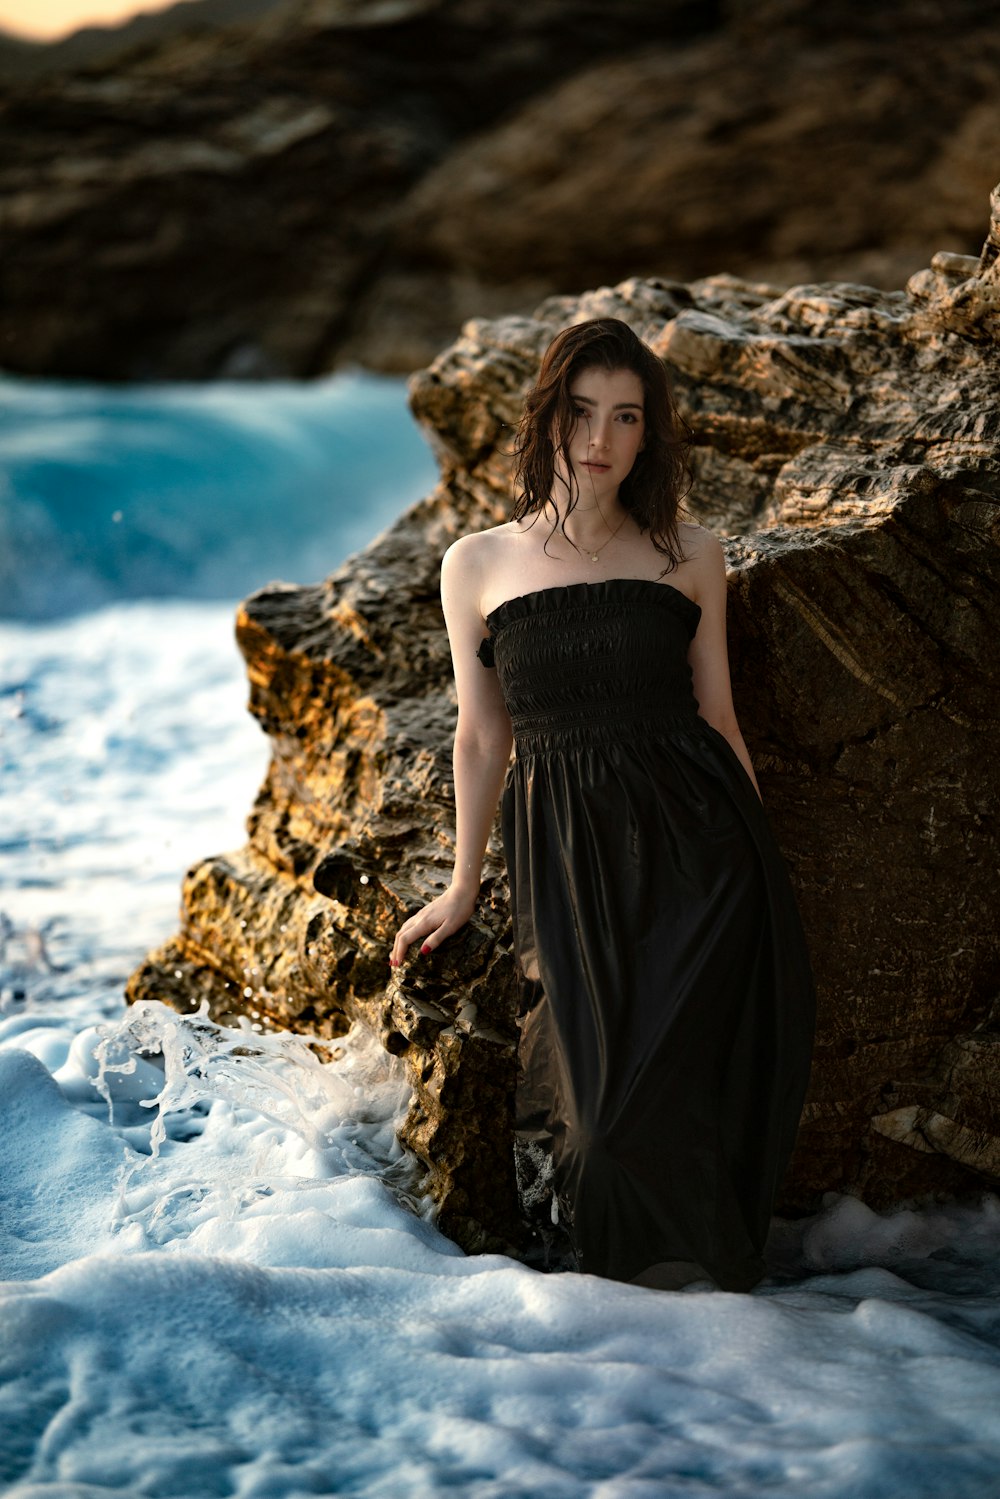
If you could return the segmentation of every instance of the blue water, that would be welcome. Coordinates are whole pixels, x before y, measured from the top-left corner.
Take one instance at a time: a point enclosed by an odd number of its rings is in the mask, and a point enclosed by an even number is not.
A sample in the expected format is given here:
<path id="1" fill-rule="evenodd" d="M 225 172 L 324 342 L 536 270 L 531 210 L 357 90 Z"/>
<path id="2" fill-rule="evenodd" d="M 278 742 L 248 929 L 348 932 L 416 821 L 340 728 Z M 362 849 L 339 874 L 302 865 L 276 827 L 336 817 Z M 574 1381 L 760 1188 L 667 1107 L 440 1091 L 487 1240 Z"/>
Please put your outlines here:
<path id="1" fill-rule="evenodd" d="M 405 382 L 356 372 L 304 384 L 286 382 L 118 387 L 0 377 L 0 617 L 39 620 L 74 614 L 116 600 L 142 598 L 237 599 L 270 580 L 315 581 L 329 572 L 435 484 L 438 472 L 428 446 L 405 406 Z"/>

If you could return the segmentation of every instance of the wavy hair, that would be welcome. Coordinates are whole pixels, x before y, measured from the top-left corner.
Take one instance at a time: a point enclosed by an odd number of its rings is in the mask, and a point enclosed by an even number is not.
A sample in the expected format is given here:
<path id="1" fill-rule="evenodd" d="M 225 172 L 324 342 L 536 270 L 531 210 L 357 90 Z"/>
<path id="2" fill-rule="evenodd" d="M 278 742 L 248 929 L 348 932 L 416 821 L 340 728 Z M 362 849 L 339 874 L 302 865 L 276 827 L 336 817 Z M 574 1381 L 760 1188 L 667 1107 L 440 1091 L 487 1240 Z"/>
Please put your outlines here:
<path id="1" fill-rule="evenodd" d="M 546 511 L 557 479 L 567 488 L 567 504 L 562 517 L 555 518 L 545 547 L 558 526 L 565 534 L 565 519 L 577 504 L 579 489 L 568 455 L 568 443 L 578 419 L 570 391 L 572 381 L 586 369 L 627 370 L 638 375 L 644 390 L 644 444 L 618 492 L 619 501 L 668 561 L 665 572 L 672 571 L 683 559 L 677 528 L 678 509 L 692 482 L 687 457 L 693 433 L 677 410 L 664 364 L 625 322 L 614 318 L 596 318 L 572 325 L 558 334 L 545 351 L 536 382 L 527 397 L 513 446 L 515 503 L 510 516 L 514 521 Z M 570 483 L 555 472 L 556 456 L 561 455 Z"/>

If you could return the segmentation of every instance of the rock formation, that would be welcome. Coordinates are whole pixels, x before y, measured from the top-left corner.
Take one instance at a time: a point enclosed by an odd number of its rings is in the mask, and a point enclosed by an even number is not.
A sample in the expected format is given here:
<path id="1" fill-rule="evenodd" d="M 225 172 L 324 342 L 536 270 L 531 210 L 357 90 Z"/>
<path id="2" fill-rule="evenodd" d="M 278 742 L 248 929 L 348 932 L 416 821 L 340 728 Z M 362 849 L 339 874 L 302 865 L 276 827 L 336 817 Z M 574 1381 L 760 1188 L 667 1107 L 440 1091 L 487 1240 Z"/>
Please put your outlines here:
<path id="1" fill-rule="evenodd" d="M 450 744 L 455 705 L 437 591 L 439 558 L 453 536 L 500 519 L 507 504 L 509 434 L 542 349 L 561 326 L 597 313 L 625 317 L 667 360 L 681 407 L 696 434 L 693 510 L 727 537 L 732 665 L 737 707 L 775 829 L 793 872 L 818 976 L 820 1011 L 812 1084 L 779 1209 L 808 1212 L 826 1189 L 854 1191 L 875 1207 L 933 1192 L 968 1192 L 1000 1181 L 996 913 L 1000 905 L 1000 783 L 995 746 L 1000 636 L 1000 186 L 980 259 L 940 253 L 899 292 L 848 284 L 807 284 L 784 291 L 724 274 L 689 283 L 632 280 L 576 298 L 550 298 L 533 316 L 469 323 L 459 340 L 412 381 L 412 409 L 434 434 L 443 476 L 437 491 L 321 585 L 273 584 L 245 601 L 236 625 L 251 684 L 250 708 L 272 741 L 273 758 L 248 822 L 247 847 L 200 861 L 185 877 L 182 932 L 146 960 L 130 981 L 130 998 L 160 997 L 187 1008 L 207 997 L 217 1015 L 240 1010 L 332 1037 L 358 1018 L 406 1061 L 415 1094 L 402 1138 L 426 1163 L 444 1229 L 470 1248 L 517 1242 L 517 1217 L 510 1159 L 510 1099 L 514 1061 L 512 962 L 500 848 L 492 846 L 476 919 L 437 953 L 389 976 L 387 950 L 400 917 L 447 883 L 451 854 Z"/>
<path id="2" fill-rule="evenodd" d="M 352 360 L 387 370 L 414 370 L 455 337 L 464 318 L 521 310 L 554 291 L 574 291 L 635 274 L 690 280 L 718 268 L 780 286 L 807 276 L 897 287 L 924 262 L 926 243 L 975 250 L 1000 127 L 1000 35 L 988 0 L 902 0 L 890 7 L 804 0 L 532 0 L 288 0 L 251 28 L 175 35 L 104 63 L 14 87 L 0 106 L 0 175 L 5 252 L 0 263 L 0 368 L 27 373 L 124 379 L 318 373 Z"/>

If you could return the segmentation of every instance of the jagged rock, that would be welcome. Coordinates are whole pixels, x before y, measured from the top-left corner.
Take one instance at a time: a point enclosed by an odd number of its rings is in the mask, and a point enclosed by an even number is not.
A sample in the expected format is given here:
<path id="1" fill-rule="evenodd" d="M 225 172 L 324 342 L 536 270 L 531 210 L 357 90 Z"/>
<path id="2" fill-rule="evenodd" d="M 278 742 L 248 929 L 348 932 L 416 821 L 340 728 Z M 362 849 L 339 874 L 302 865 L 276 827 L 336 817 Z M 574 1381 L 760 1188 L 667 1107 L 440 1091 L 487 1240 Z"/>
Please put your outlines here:
<path id="1" fill-rule="evenodd" d="M 455 302 L 469 315 L 496 302 L 498 284 L 523 287 L 527 306 L 539 286 L 583 287 L 633 274 L 692 279 L 721 264 L 745 278 L 783 285 L 803 279 L 854 280 L 895 288 L 923 263 L 932 236 L 977 243 L 982 199 L 991 186 L 1000 117 L 997 95 L 965 95 L 957 130 L 954 100 L 963 94 L 964 48 L 935 46 L 934 33 L 946 12 L 899 13 L 885 13 L 853 25 L 814 7 L 805 26 L 797 6 L 735 7 L 725 27 L 682 48 L 645 48 L 625 57 L 595 56 L 591 65 L 535 97 L 450 152 L 420 179 L 396 217 L 372 312 L 372 337 L 413 297 L 422 276 L 425 296 L 444 278 L 458 289 Z M 992 16 L 987 51 L 1000 64 L 1000 42 Z M 901 34 L 906 36 L 907 67 L 899 67 Z"/>
<path id="2" fill-rule="evenodd" d="M 444 886 L 450 874 L 450 745 L 454 709 L 449 654 L 437 600 L 438 559 L 451 538 L 484 519 L 479 499 L 455 485 L 424 501 L 330 580 L 313 587 L 273 586 L 248 598 L 237 619 L 237 638 L 249 665 L 252 711 L 273 741 L 273 760 L 248 821 L 249 847 L 203 861 L 188 872 L 183 889 L 184 928 L 179 937 L 151 955 L 129 983 L 129 998 L 156 997 L 188 1010 L 206 998 L 219 1019 L 240 1010 L 269 1021 L 331 1037 L 359 1018 L 407 1063 L 416 1094 L 402 1138 L 428 1163 L 445 1230 L 470 1247 L 508 1242 L 516 1227 L 512 1167 L 498 1143 L 508 1131 L 513 1070 L 512 961 L 498 850 L 489 861 L 480 912 L 474 922 L 427 968 L 389 982 L 387 938 L 407 909 Z"/>
<path id="3" fill-rule="evenodd" d="M 694 511 L 727 534 L 734 695 L 771 818 L 792 870 L 816 967 L 820 1004 L 813 1076 L 797 1147 L 778 1206 L 808 1212 L 826 1189 L 855 1191 L 874 1207 L 936 1191 L 964 1192 L 1000 1180 L 995 924 L 1000 894 L 995 736 L 1000 668 L 1000 470 L 995 443 L 1000 416 L 1000 188 L 980 259 L 939 255 L 900 292 L 841 283 L 780 289 L 722 274 L 688 284 L 632 280 L 576 298 L 551 298 L 531 317 L 475 322 L 411 384 L 414 413 L 433 430 L 443 472 L 440 488 L 331 578 L 316 586 L 270 585 L 243 604 L 236 628 L 251 680 L 251 709 L 272 740 L 273 760 L 249 820 L 247 848 L 197 864 L 184 885 L 184 929 L 133 976 L 129 994 L 250 1011 L 328 1034 L 359 1018 L 406 1062 L 415 1092 L 403 1137 L 426 1162 L 444 1228 L 469 1247 L 517 1242 L 510 1154 L 510 1093 L 513 1077 L 512 965 L 500 848 L 492 845 L 477 918 L 435 955 L 388 977 L 387 950 L 400 916 L 446 882 L 451 856 L 450 744 L 455 703 L 437 594 L 438 558 L 453 537 L 506 512 L 510 430 L 542 349 L 560 326 L 602 312 L 626 318 L 667 360 L 682 410 L 696 432 Z"/>
<path id="4" fill-rule="evenodd" d="M 343 0 L 296 0 L 273 10 L 255 26 L 210 32 L 193 29 L 105 64 L 12 89 L 0 104 L 0 199 L 4 207 L 4 255 L 0 263 L 0 366 L 15 372 L 123 377 L 318 374 L 339 362 L 365 291 L 378 278 L 388 226 L 406 191 L 455 144 L 591 57 L 595 45 L 610 55 L 632 45 L 637 26 L 653 39 L 674 44 L 703 25 L 691 0 L 541 0 L 527 8 L 512 0 L 400 0 L 372 5 Z M 428 358 L 456 329 L 447 317 Z"/>
<path id="5" fill-rule="evenodd" d="M 916 0 L 860 9 L 852 0 L 722 0 L 532 0 L 294 0 L 242 0 L 268 13 L 253 29 L 198 30 L 199 5 L 187 5 L 192 29 L 79 71 L 12 88 L 0 106 L 0 195 L 5 229 L 0 274 L 0 367 L 25 373 L 119 378 L 312 375 L 351 361 L 398 372 L 426 364 L 472 314 L 496 316 L 532 305 L 545 295 L 638 273 L 687 280 L 723 265 L 745 278 L 782 286 L 807 276 L 895 287 L 922 265 L 932 234 L 954 254 L 975 250 L 1000 127 L 1000 35 L 988 0 L 953 0 L 947 8 Z M 151 37 L 168 24 L 142 18 Z M 226 0 L 204 0 L 215 15 Z"/>

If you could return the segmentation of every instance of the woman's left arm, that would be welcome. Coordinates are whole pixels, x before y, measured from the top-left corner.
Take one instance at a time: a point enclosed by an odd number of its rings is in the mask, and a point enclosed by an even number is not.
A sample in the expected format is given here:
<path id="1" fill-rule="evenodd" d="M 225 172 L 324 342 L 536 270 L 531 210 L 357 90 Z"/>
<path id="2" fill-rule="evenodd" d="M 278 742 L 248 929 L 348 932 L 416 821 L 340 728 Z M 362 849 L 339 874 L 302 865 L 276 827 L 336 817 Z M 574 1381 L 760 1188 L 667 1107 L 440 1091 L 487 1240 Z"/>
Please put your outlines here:
<path id="1" fill-rule="evenodd" d="M 700 605 L 702 613 L 688 656 L 693 675 L 693 689 L 699 705 L 700 716 L 725 737 L 744 767 L 759 797 L 760 793 L 752 763 L 737 721 L 732 699 L 726 627 L 726 608 L 727 592 L 725 558 L 721 544 L 715 536 L 703 530 L 698 541 L 694 572 L 697 589 L 696 602 Z"/>

